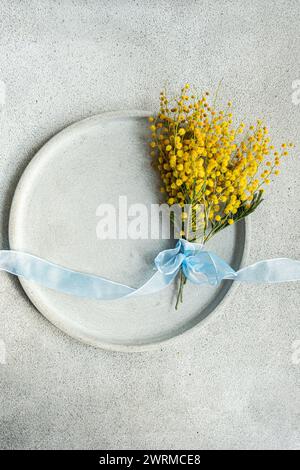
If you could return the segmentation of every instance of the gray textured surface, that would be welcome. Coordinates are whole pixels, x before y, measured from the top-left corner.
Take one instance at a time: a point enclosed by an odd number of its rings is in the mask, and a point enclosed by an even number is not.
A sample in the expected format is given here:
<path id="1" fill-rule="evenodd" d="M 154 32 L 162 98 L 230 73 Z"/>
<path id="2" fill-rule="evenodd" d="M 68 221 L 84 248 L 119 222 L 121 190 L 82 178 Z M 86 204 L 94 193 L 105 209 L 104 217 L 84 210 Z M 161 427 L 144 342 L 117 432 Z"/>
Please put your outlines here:
<path id="1" fill-rule="evenodd" d="M 155 352 L 132 355 L 106 352 L 87 347 L 65 336 L 47 322 L 31 305 L 15 280 L 1 273 L 0 284 L 0 338 L 7 348 L 6 364 L 0 364 L 1 423 L 0 446 L 6 448 L 292 448 L 300 447 L 299 424 L 299 365 L 292 348 L 299 339 L 299 283 L 276 286 L 241 286 L 230 303 L 199 332 Z M 222 95 L 232 98 L 241 117 L 267 115 L 277 143 L 282 135 L 297 142 L 300 106 L 292 101 L 292 81 L 299 79 L 298 1 L 138 1 L 66 1 L 1 1 L 1 28 L 0 35 L 1 77 L 7 88 L 6 106 L 2 109 L 0 178 L 1 196 L 1 247 L 7 247 L 7 220 L 13 190 L 24 167 L 44 141 L 67 124 L 97 112 L 125 108 L 153 108 L 161 85 L 166 79 L 175 87 L 188 80 L 201 87 L 213 89 L 223 77 Z M 250 261 L 277 256 L 299 257 L 299 165 L 296 156 L 288 161 L 281 177 L 277 180 L 260 210 L 252 219 L 252 240 Z"/>

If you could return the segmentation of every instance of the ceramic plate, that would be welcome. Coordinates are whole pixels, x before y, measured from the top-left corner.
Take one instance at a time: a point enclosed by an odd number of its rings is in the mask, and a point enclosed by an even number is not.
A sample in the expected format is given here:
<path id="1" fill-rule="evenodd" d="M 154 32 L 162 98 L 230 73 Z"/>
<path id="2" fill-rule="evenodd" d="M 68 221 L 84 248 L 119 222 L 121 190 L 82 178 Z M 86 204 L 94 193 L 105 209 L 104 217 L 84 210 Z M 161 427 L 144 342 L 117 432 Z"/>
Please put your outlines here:
<path id="1" fill-rule="evenodd" d="M 140 285 L 153 274 L 153 259 L 159 251 L 172 246 L 169 240 L 99 240 L 96 235 L 96 228 L 99 218 L 96 214 L 97 208 L 101 203 L 110 203 L 117 206 L 119 195 L 126 195 L 129 203 L 158 203 L 160 195 L 158 190 L 159 178 L 151 166 L 148 144 L 147 112 L 134 111 L 101 114 L 73 124 L 52 138 L 36 155 L 26 169 L 15 192 L 10 217 L 10 245 L 12 249 L 28 252 L 72 269 L 97 274 L 136 287 Z M 185 285 L 184 304 L 174 311 L 175 284 L 152 296 L 113 301 L 87 300 L 56 292 L 19 278 L 27 295 L 42 314 L 60 329 L 77 339 L 95 346 L 113 350 L 137 351 L 150 348 L 198 326 L 217 309 L 233 289 L 231 281 L 226 281 L 218 288 L 206 286 Z M 241 222 L 223 231 L 210 242 L 209 247 L 237 269 L 244 263 L 247 232 L 245 223 Z"/>

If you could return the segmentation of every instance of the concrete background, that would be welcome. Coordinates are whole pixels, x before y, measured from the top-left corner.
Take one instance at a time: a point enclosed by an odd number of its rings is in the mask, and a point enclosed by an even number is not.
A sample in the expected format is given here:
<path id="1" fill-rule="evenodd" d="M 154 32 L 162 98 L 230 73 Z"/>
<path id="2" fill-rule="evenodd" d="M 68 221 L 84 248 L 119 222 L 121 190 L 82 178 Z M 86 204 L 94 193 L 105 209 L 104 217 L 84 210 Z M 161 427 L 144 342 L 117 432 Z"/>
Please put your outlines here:
<path id="1" fill-rule="evenodd" d="M 204 448 L 299 448 L 299 374 L 300 368 L 299 283 L 265 286 L 241 286 L 230 303 L 199 331 L 153 352 L 132 355 L 106 352 L 82 345 L 63 334 L 45 320 L 28 301 L 16 280 L 5 274 L 0 275 L 0 360 L 0 384 L 1 406 L 0 448 L 100 448 L 143 449 Z M 183 1 L 111 1 L 0 1 L 0 78 L 2 82 L 0 172 L 1 248 L 7 248 L 7 221 L 13 191 L 21 173 L 36 151 L 48 138 L 71 122 L 102 111 L 132 108 L 150 109 L 155 108 L 160 87 L 167 81 L 173 90 L 187 80 L 200 88 L 214 90 L 223 77 L 222 96 L 235 102 L 237 113 L 241 118 L 267 116 L 276 142 L 286 138 L 298 142 L 300 100 L 299 43 L 299 0 Z M 252 218 L 251 252 L 249 261 L 278 256 L 300 257 L 299 242 L 299 166 L 297 152 L 288 161 L 261 208 Z M 3 81 L 6 86 L 6 103 L 3 98 Z"/>

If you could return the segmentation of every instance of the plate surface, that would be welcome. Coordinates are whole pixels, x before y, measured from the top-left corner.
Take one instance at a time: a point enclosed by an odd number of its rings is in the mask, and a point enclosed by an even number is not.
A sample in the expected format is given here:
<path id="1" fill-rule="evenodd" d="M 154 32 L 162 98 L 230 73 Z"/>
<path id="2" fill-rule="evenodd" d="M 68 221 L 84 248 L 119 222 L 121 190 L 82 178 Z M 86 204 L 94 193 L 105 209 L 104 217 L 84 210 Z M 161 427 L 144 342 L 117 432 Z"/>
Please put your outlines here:
<path id="1" fill-rule="evenodd" d="M 110 203 L 118 206 L 119 195 L 126 195 L 129 203 L 159 203 L 159 178 L 151 166 L 147 142 L 148 138 L 147 112 L 133 111 L 100 114 L 74 124 L 52 138 L 36 155 L 26 169 L 21 178 L 15 193 L 11 210 L 9 234 L 11 249 L 24 251 L 73 269 L 100 275 L 136 287 L 149 278 L 153 272 L 153 260 L 158 252 L 173 245 L 169 240 L 99 240 L 96 235 L 97 218 L 96 211 L 100 203 Z M 148 349 L 174 337 L 200 324 L 220 305 L 233 289 L 231 281 L 225 281 L 219 288 L 185 285 L 183 302 L 178 311 L 174 311 L 175 284 L 152 296 L 115 301 L 102 301 L 81 299 L 53 291 L 20 278 L 20 282 L 28 296 L 41 313 L 60 329 L 77 339 L 92 345 L 112 350 L 137 351 Z M 209 243 L 209 247 L 237 269 L 244 264 L 248 227 L 243 221 L 223 231 Z"/>

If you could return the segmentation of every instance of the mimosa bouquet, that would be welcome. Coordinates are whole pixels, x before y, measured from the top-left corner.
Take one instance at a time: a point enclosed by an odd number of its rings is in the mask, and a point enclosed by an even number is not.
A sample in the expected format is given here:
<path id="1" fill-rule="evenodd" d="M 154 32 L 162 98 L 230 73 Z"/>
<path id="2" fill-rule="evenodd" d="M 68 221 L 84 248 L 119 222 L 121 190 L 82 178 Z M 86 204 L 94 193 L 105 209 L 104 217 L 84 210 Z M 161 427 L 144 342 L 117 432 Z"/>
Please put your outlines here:
<path id="1" fill-rule="evenodd" d="M 217 110 L 215 104 L 210 104 L 208 91 L 199 97 L 196 93 L 190 93 L 190 85 L 186 83 L 179 96 L 169 99 L 164 90 L 160 95 L 160 109 L 157 116 L 149 118 L 152 137 L 150 144 L 154 164 L 160 174 L 162 183 L 161 190 L 170 206 L 179 205 L 182 209 L 179 234 L 181 238 L 191 242 L 205 243 L 218 232 L 251 214 L 262 203 L 265 186 L 270 184 L 272 178 L 280 173 L 279 167 L 282 159 L 288 155 L 288 147 L 293 147 L 293 143 L 282 143 L 280 150 L 276 150 L 270 140 L 268 129 L 260 119 L 248 127 L 242 122 L 235 126 L 233 122 L 232 103 L 228 102 L 225 110 Z M 186 278 L 181 269 L 179 280 L 179 287 L 176 308 L 182 299 L 182 293 Z"/>

